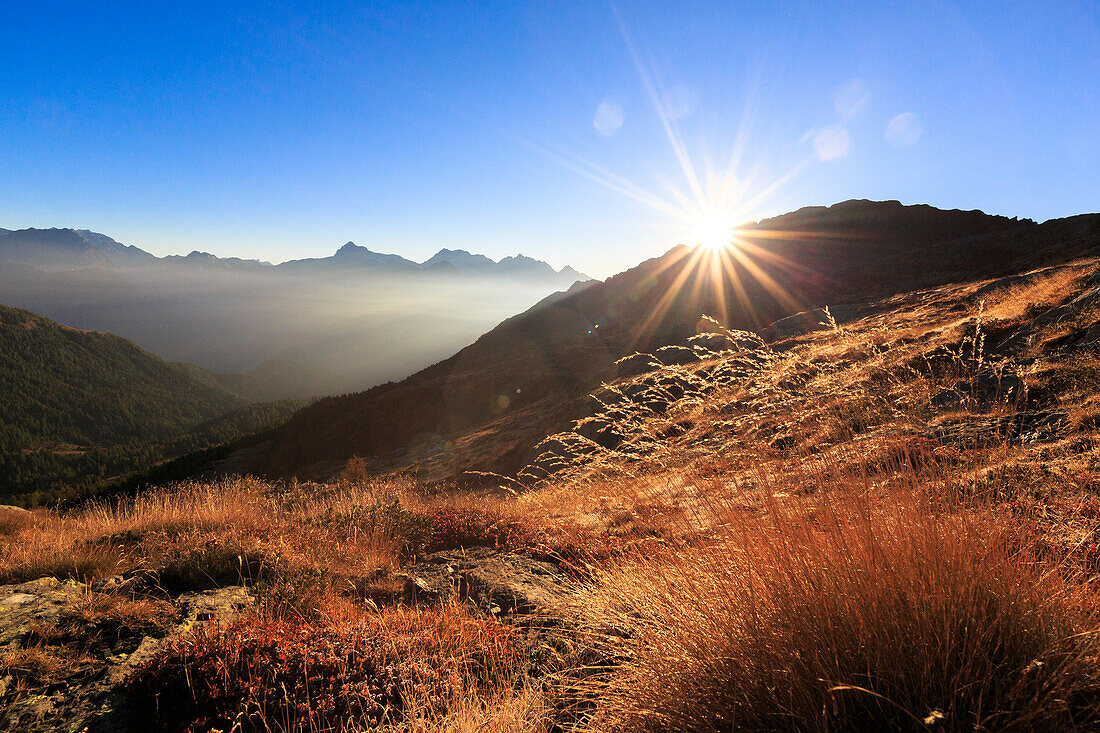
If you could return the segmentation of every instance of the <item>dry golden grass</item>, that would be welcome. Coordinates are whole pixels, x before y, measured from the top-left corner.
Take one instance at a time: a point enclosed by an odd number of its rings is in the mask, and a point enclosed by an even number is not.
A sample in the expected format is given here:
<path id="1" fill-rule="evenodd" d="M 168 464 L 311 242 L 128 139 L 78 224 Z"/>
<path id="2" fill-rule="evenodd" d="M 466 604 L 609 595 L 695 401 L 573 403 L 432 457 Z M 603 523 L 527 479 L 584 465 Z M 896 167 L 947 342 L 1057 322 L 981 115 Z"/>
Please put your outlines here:
<path id="1" fill-rule="evenodd" d="M 336 572 L 367 574 L 394 565 L 397 551 L 389 527 L 376 523 L 370 527 L 341 525 L 328 519 L 373 503 L 371 492 L 330 488 L 312 493 L 302 488 L 291 491 L 253 479 L 243 478 L 207 484 L 189 484 L 146 492 L 133 499 L 96 504 L 66 515 L 36 509 L 34 524 L 0 539 L 0 582 L 19 582 L 48 575 L 90 580 L 139 569 L 149 569 L 180 576 L 193 575 L 197 584 L 209 572 L 211 582 L 247 581 L 267 570 L 324 567 Z M 384 485 L 373 491 L 401 490 L 401 486 Z"/>
<path id="2" fill-rule="evenodd" d="M 986 515 L 942 515 L 922 500 L 897 494 L 888 499 L 845 495 L 832 476 L 833 494 L 823 501 L 787 503 L 783 497 L 768 501 L 763 511 L 713 507 L 723 520 L 710 539 L 632 560 L 598 574 L 598 584 L 582 594 L 573 613 L 589 634 L 590 645 L 615 667 L 613 673 L 580 686 L 581 695 L 599 702 L 587 725 L 599 731 L 852 730 L 920 730 L 931 716 L 942 730 L 1065 730 L 1100 720 L 1100 649 L 1095 640 L 1098 619 L 1094 591 L 1078 577 L 1067 577 L 1039 561 L 1030 538 L 1019 527 Z"/>
<path id="3" fill-rule="evenodd" d="M 585 589 L 572 611 L 606 666 L 598 681 L 579 669 L 578 706 L 597 705 L 577 726 L 599 730 L 679 730 L 1078 729 L 1095 725 L 1099 717 L 1098 608 L 1091 575 L 1100 567 L 1100 459 L 1093 408 L 1100 384 L 1091 378 L 1094 353 L 1066 351 L 1100 323 L 1091 263 L 1019 279 L 1007 291 L 961 286 L 896 299 L 895 310 L 841 327 L 834 322 L 778 353 L 762 346 L 734 359 L 738 379 L 693 394 L 688 366 L 661 370 L 686 388 L 662 415 L 639 409 L 620 421 L 626 440 L 614 449 L 588 444 L 566 469 L 543 481 L 518 503 L 609 531 L 622 522 L 658 539 L 613 565 L 592 568 L 599 583 Z M 1068 418 L 1032 444 L 1018 437 L 1030 416 L 1063 412 Z M 934 405 L 944 389 L 960 393 L 959 404 Z"/>
<path id="4" fill-rule="evenodd" d="M 58 648 L 41 645 L 33 645 L 26 648 L 7 650 L 0 654 L 0 676 L 13 678 L 17 683 L 24 685 L 34 685 L 53 684 L 63 679 L 66 672 L 73 667 L 75 661 L 71 655 L 62 653 Z"/>
<path id="5" fill-rule="evenodd" d="M 99 593 L 88 595 L 61 619 L 59 626 L 62 632 L 69 635 L 78 634 L 84 638 L 95 637 L 117 638 L 121 636 L 144 635 L 161 631 L 173 620 L 175 610 L 172 605 L 162 600 L 149 598 L 136 598 L 120 595 Z"/>
<path id="6" fill-rule="evenodd" d="M 33 517 L 30 512 L 16 508 L 0 507 L 0 536 L 9 536 L 14 535 L 30 526 L 33 522 Z"/>
<path id="7" fill-rule="evenodd" d="M 529 687 L 525 687 L 519 691 L 506 691 L 500 694 L 487 696 L 466 694 L 457 697 L 448 707 L 448 711 L 443 715 L 434 714 L 429 710 L 412 711 L 409 720 L 394 728 L 396 733 L 545 733 L 551 729 L 551 713 L 542 694 Z"/>

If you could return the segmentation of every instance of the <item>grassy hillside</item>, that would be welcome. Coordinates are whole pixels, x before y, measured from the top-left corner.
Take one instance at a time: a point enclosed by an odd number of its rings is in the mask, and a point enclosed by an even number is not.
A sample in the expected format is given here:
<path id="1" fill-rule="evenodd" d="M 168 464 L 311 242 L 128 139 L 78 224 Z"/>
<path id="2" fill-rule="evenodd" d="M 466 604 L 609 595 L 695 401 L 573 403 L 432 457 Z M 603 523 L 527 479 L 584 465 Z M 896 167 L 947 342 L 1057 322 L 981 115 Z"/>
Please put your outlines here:
<path id="1" fill-rule="evenodd" d="M 258 408 L 245 399 L 192 375 L 195 368 L 166 363 L 118 337 L 66 327 L 27 311 L 0 306 L 0 499 L 23 502 L 64 497 L 103 480 L 148 465 L 163 458 L 221 442 L 271 422 L 298 405 L 290 402 Z"/>
<path id="2" fill-rule="evenodd" d="M 1011 275 L 907 292 L 865 302 L 840 324 L 826 311 L 773 330 L 775 339 L 727 331 L 728 348 L 698 362 L 652 366 L 613 380 L 590 396 L 602 409 L 544 442 L 543 473 L 477 492 L 421 482 L 407 475 L 371 478 L 357 459 L 327 485 L 239 479 L 171 487 L 118 503 L 0 515 L 0 583 L 27 583 L 5 591 L 29 614 L 40 601 L 55 611 L 27 632 L 0 617 L 0 673 L 13 681 L 0 696 L 0 721 L 16 729 L 51 730 L 60 721 L 128 730 L 392 731 L 396 733 L 582 733 L 763 731 L 1094 730 L 1100 723 L 1100 550 L 1100 260 L 1090 259 Z M 61 689 L 51 713 L 36 718 L 41 693 Z M 112 697 L 92 680 L 117 680 Z"/>

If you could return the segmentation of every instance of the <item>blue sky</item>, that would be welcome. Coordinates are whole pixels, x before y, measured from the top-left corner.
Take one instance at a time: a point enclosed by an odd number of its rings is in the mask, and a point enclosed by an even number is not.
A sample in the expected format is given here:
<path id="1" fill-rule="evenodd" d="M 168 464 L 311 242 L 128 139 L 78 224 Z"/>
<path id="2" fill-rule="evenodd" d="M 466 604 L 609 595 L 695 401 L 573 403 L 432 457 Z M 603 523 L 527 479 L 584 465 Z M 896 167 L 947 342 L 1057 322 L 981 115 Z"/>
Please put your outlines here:
<path id="1" fill-rule="evenodd" d="M 692 189 L 671 141 L 679 141 L 699 180 L 734 180 L 736 216 L 754 218 L 851 198 L 895 199 L 1042 219 L 1100 210 L 1100 11 L 1094 2 L 867 3 L 681 2 L 381 3 L 22 3 L 0 5 L 5 48 L 0 57 L 0 228 L 67 226 L 93 229 L 159 254 L 202 251 L 272 260 L 329 254 L 346 240 L 420 260 L 442 247 L 470 249 L 498 258 L 518 251 L 604 277 L 694 236 L 692 225 L 638 200 Z"/>

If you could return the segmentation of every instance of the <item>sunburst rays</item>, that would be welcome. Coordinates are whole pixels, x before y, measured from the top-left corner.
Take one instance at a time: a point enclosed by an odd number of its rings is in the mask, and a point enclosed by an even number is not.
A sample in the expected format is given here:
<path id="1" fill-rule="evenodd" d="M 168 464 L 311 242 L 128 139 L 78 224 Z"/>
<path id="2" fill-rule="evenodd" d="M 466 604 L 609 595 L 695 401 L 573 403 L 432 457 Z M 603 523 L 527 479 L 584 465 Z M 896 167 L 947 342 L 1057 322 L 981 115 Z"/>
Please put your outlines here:
<path id="1" fill-rule="evenodd" d="M 664 217 L 658 228 L 669 232 L 668 245 L 679 242 L 690 246 L 667 253 L 656 275 L 664 287 L 645 320 L 638 338 L 652 331 L 680 298 L 707 303 L 718 312 L 710 314 L 727 324 L 735 309 L 751 323 L 759 323 L 756 300 L 764 296 L 788 311 L 798 307 L 797 299 L 776 276 L 784 272 L 802 280 L 815 274 L 778 250 L 790 250 L 789 246 L 775 247 L 778 239 L 791 245 L 817 236 L 813 233 L 767 229 L 749 221 L 759 218 L 758 212 L 773 203 L 777 192 L 814 160 L 811 154 L 783 171 L 768 170 L 764 156 L 757 156 L 755 164 L 743 171 L 753 126 L 753 93 L 748 94 L 740 122 L 730 143 L 730 153 L 725 165 L 715 165 L 707 155 L 694 158 L 669 101 L 670 97 L 656 66 L 632 38 L 618 8 L 612 1 L 612 9 L 627 50 L 675 160 L 676 176 L 658 175 L 656 191 L 556 145 L 523 141 L 579 175 L 645 206 Z"/>

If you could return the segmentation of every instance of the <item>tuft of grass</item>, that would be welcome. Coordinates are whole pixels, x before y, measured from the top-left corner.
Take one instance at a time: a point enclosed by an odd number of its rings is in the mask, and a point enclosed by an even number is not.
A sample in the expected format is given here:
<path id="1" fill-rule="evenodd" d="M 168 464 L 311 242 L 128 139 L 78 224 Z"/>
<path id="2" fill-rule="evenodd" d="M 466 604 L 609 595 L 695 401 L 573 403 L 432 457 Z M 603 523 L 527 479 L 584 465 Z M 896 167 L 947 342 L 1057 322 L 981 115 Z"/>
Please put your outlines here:
<path id="1" fill-rule="evenodd" d="M 108 577 L 119 571 L 122 563 L 122 553 L 114 546 L 99 546 L 77 545 L 70 534 L 64 531 L 55 533 L 48 530 L 40 534 L 35 534 L 18 543 L 13 543 L 3 548 L 5 554 L 0 555 L 0 584 L 17 584 L 45 577 L 76 580 L 86 582 Z"/>
<path id="2" fill-rule="evenodd" d="M 158 599 L 138 598 L 102 593 L 90 594 L 59 619 L 58 629 L 64 634 L 87 640 L 92 639 L 103 641 L 109 644 L 121 638 L 146 635 L 164 630 L 175 617 L 175 609 L 171 604 Z"/>
<path id="3" fill-rule="evenodd" d="M 74 659 L 57 646 L 33 645 L 28 647 L 7 649 L 0 653 L 0 678 L 10 677 L 23 687 L 35 687 L 56 684 L 64 680 L 74 666 Z"/>
<path id="4" fill-rule="evenodd" d="M 158 570 L 160 586 L 173 594 L 191 590 L 200 590 L 248 583 L 269 577 L 279 571 L 284 564 L 281 558 L 262 547 L 252 547 L 231 543 L 224 543 L 215 537 L 195 547 L 183 547 L 168 557 Z"/>
<path id="5" fill-rule="evenodd" d="M 1074 730 L 1100 724 L 1100 646 L 1096 643 L 1097 612 L 1088 587 L 1042 566 L 1018 528 L 986 517 L 936 514 L 927 503 L 911 498 L 885 503 L 851 497 L 833 500 L 804 517 L 773 500 L 765 516 L 731 520 L 714 540 L 606 571 L 579 614 L 592 631 L 593 644 L 615 665 L 615 671 L 584 690 L 599 701 L 590 723 L 596 731 L 667 731 L 705 733 L 733 730 L 803 731 L 948 730 Z"/>
<path id="6" fill-rule="evenodd" d="M 440 716 L 429 710 L 411 709 L 399 729 L 403 733 L 547 733 L 550 729 L 551 715 L 544 695 L 526 686 L 519 690 L 508 690 L 489 696 L 458 696 L 448 707 L 447 714 Z"/>

